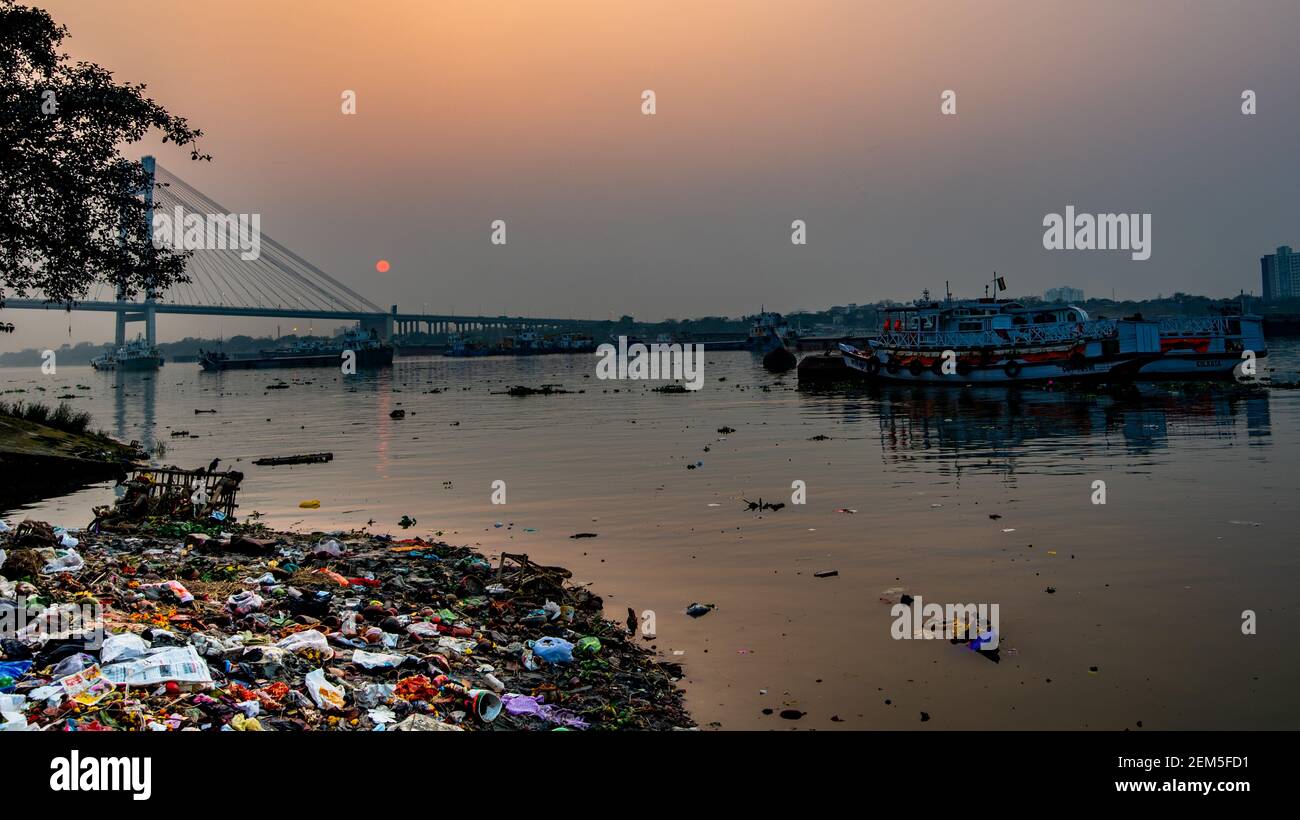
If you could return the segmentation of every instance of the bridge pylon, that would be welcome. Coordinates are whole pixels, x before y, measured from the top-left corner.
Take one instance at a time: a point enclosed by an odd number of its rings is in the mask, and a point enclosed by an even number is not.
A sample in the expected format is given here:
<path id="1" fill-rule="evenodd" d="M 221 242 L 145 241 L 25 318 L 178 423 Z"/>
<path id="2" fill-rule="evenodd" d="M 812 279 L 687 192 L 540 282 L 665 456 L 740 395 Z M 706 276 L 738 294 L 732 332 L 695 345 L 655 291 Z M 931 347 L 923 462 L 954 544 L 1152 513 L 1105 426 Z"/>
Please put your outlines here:
<path id="1" fill-rule="evenodd" d="M 117 293 L 117 301 L 123 305 L 115 314 L 115 345 L 120 346 L 126 343 L 126 325 L 130 322 L 142 321 L 145 325 L 145 336 L 147 344 L 151 347 L 155 346 L 157 340 L 156 317 L 157 292 L 151 287 L 147 290 L 144 304 L 139 306 L 127 302 L 124 291 L 119 289 Z M 142 192 L 146 205 L 146 239 L 151 245 L 153 241 L 153 208 L 156 161 L 153 156 L 146 156 L 140 161 L 147 175 L 147 181 Z M 139 311 L 131 312 L 128 308 L 128 304 L 132 308 L 139 307 Z M 125 225 L 121 231 L 125 240 Z"/>

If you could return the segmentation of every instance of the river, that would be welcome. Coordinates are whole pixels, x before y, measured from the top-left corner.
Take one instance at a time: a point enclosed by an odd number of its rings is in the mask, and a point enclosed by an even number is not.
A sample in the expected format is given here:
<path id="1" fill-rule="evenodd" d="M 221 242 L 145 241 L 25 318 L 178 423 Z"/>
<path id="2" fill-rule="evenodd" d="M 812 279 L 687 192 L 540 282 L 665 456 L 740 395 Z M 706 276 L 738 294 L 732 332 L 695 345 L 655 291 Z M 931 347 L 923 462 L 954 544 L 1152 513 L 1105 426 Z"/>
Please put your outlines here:
<path id="1" fill-rule="evenodd" d="M 1005 388 L 798 390 L 794 374 L 769 375 L 748 352 L 709 353 L 702 391 L 677 395 L 652 392 L 649 382 L 599 381 L 591 355 L 517 359 L 399 358 L 391 369 L 351 376 L 318 369 L 202 374 L 197 365 L 171 363 L 155 374 L 104 374 L 82 367 L 0 369 L 5 397 L 54 402 L 64 394 L 109 434 L 167 448 L 159 463 L 198 468 L 215 458 L 246 473 L 239 509 L 281 529 L 360 528 L 431 536 L 568 567 L 604 597 L 609 615 L 622 622 L 628 607 L 653 613 L 656 650 L 685 666 L 688 703 L 700 725 L 750 729 L 915 728 L 977 728 L 1300 728 L 1300 707 L 1293 696 L 1300 649 L 1286 631 L 1300 564 L 1294 532 L 1300 457 L 1300 390 L 1248 397 L 1207 390 L 1184 396 L 1157 384 L 1127 399 Z M 1000 663 L 944 641 L 894 639 L 888 599 L 899 587 L 927 602 L 999 605 Z M 115 497 L 106 483 L 10 513 L 72 526 L 85 526 L 91 506 Z M 253 467 L 254 457 L 333 451 L 332 463 L 289 467 Z M 1294 380 L 1300 346 L 1284 339 L 1265 365 Z M 502 394 L 507 386 L 548 383 L 574 392 L 518 398 Z M 758 514 L 741 502 L 760 498 L 787 506 Z M 717 605 L 698 620 L 683 613 L 692 601 Z M 1242 634 L 1245 611 L 1253 611 L 1258 634 Z M 792 504 L 793 483 L 806 485 L 806 504 Z M 491 503 L 496 481 L 505 482 L 505 505 Z M 1096 504 L 1096 481 L 1105 481 L 1106 504 Z M 404 514 L 419 522 L 405 532 L 397 524 Z"/>

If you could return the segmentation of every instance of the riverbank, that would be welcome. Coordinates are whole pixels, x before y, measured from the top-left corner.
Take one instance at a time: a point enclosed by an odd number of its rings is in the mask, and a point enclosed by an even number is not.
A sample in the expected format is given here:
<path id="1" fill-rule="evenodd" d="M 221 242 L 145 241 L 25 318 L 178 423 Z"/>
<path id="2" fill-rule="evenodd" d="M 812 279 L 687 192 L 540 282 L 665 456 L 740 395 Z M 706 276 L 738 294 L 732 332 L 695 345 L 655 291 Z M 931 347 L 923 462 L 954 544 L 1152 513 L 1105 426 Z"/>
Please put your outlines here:
<path id="1" fill-rule="evenodd" d="M 7 414 L 0 414 L 0 473 L 7 477 L 0 485 L 0 510 L 8 510 L 25 503 L 70 492 L 88 484 L 113 478 L 144 455 L 137 449 L 97 433 L 68 431 Z"/>
<path id="2" fill-rule="evenodd" d="M 226 528 L 150 518 L 127 534 L 73 532 L 74 546 L 39 527 L 1 533 L 0 598 L 26 602 L 24 641 L 4 640 L 0 690 L 17 696 L 20 708 L 4 710 L 34 729 L 61 723 L 77 729 L 156 730 L 437 730 L 670 729 L 692 727 L 676 682 L 681 668 L 659 661 L 638 635 L 603 618 L 601 598 L 571 582 L 568 570 L 536 564 L 525 556 L 503 553 L 492 560 L 467 547 L 416 538 L 401 540 L 361 532 L 303 534 L 242 525 Z"/>

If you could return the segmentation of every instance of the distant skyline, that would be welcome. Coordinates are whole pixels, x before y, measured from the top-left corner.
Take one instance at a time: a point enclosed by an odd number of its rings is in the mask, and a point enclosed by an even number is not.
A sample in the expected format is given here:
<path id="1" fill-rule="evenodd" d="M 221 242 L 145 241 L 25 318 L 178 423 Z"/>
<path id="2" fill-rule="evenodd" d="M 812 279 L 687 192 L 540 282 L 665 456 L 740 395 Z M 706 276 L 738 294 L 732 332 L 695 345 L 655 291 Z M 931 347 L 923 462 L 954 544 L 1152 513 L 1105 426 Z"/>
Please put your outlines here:
<path id="1" fill-rule="evenodd" d="M 1260 291 L 1259 259 L 1281 245 L 1299 245 L 1300 4 L 1289 2 L 900 3 L 751 0 L 692 5 L 645 2 L 463 3 L 416 0 L 298 4 L 233 0 L 205 10 L 146 0 L 29 0 L 69 27 L 71 56 L 99 63 L 204 130 L 211 164 L 197 164 L 152 137 L 136 146 L 233 211 L 261 214 L 261 229 L 378 304 L 413 311 L 660 319 L 808 308 L 916 297 L 923 288 L 976 296 L 996 269 L 1021 296 L 1068 284 L 1092 295 L 1146 298 L 1181 290 L 1218 296 Z M 1145 262 L 1120 251 L 1045 250 L 1043 218 L 1071 206 L 1088 213 L 1150 214 L 1151 255 Z M 0 351 L 111 337 L 110 316 L 59 313 L 1 312 L 19 331 L 0 336 Z M 276 321 L 161 319 L 159 338 L 273 331 Z M 508 244 L 490 244 L 490 224 L 506 221 Z M 807 224 L 807 245 L 790 243 L 793 219 Z M 343 91 L 356 91 L 356 115 L 340 112 Z M 941 114 L 941 93 L 955 91 L 956 115 Z M 1256 93 L 1257 114 L 1240 111 L 1246 88 Z M 641 114 L 645 89 L 656 94 L 656 114 Z"/>

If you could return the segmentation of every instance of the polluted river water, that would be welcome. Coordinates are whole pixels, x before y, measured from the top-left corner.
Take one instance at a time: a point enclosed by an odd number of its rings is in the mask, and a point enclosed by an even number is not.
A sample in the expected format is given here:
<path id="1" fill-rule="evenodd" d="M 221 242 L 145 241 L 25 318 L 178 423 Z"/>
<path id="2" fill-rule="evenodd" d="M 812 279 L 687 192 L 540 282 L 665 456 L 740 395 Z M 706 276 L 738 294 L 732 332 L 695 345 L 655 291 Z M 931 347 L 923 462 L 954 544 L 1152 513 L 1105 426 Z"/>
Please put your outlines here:
<path id="1" fill-rule="evenodd" d="M 1077 729 L 1300 728 L 1294 691 L 1300 650 L 1287 634 L 1300 562 L 1295 543 L 1300 392 L 1179 391 L 1157 384 L 1123 397 L 1043 390 L 874 388 L 799 390 L 794 373 L 771 375 L 747 352 L 708 354 L 703 389 L 680 395 L 652 391 L 660 383 L 597 380 L 592 355 L 499 359 L 398 358 L 392 368 L 348 377 L 323 369 L 202 373 L 195 364 L 171 363 L 155 374 L 114 374 L 73 367 L 0 369 L 7 397 L 53 402 L 62 394 L 117 438 L 166 447 L 157 463 L 194 468 L 216 459 L 245 473 L 239 509 L 281 530 L 353 529 L 427 536 L 567 567 L 604 599 L 608 616 L 623 623 L 629 607 L 650 623 L 661 656 L 684 664 L 687 703 L 700 726 L 730 729 Z M 890 604 L 903 592 L 930 603 L 998 605 L 1000 646 L 998 663 L 945 640 L 898 639 Z M 88 524 L 90 507 L 115 498 L 109 483 L 6 513 L 73 527 Z M 261 468 L 253 458 L 332 451 L 330 463 Z M 1294 378 L 1298 346 L 1283 340 L 1267 362 L 1278 378 Z M 522 397 L 504 395 L 508 386 L 554 384 L 572 392 Z M 717 607 L 698 619 L 684 613 L 693 601 Z M 752 512 L 744 502 L 761 499 L 785 507 Z"/>

